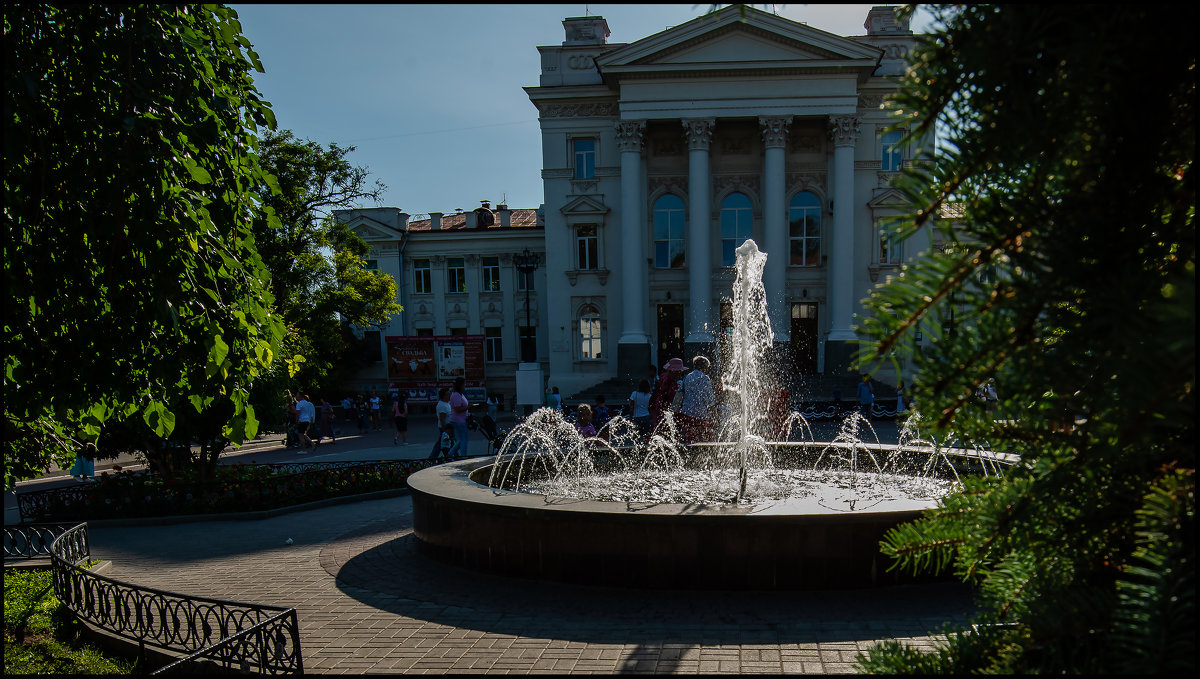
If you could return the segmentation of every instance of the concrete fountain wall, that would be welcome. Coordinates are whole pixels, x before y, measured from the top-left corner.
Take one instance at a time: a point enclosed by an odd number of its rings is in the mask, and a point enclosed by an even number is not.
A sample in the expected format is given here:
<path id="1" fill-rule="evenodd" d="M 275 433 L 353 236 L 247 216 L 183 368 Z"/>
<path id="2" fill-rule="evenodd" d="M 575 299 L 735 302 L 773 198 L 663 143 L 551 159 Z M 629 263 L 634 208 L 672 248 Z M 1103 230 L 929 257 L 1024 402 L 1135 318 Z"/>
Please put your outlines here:
<path id="1" fill-rule="evenodd" d="M 762 505 L 722 506 L 587 501 L 497 490 L 486 485 L 493 458 L 450 463 L 423 470 L 409 477 L 414 509 L 414 532 L 426 554 L 448 563 L 501 574 L 587 584 L 653 588 L 787 589 L 860 588 L 917 581 L 886 570 L 890 560 L 879 553 L 878 544 L 886 530 L 917 517 L 921 510 L 811 514 L 777 513 Z"/>

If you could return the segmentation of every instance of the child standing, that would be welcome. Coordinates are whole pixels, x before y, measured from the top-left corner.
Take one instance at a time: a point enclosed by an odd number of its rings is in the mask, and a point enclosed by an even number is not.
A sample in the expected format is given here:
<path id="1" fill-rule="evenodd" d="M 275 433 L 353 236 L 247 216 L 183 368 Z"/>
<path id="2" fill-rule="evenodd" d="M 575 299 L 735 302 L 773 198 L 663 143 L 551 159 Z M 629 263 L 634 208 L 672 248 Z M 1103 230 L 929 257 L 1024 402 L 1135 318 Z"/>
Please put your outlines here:
<path id="1" fill-rule="evenodd" d="M 590 406 L 586 404 L 582 404 L 578 406 L 575 427 L 580 436 L 587 438 L 595 437 L 597 433 L 596 427 L 592 423 L 592 411 Z"/>

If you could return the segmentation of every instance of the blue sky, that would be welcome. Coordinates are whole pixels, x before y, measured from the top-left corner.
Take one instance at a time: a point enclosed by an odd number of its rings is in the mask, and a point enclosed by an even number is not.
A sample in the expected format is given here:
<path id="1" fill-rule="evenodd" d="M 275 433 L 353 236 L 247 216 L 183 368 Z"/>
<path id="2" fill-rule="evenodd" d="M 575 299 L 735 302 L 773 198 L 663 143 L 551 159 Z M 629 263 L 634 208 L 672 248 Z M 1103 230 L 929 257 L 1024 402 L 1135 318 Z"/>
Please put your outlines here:
<path id="1" fill-rule="evenodd" d="M 536 85 L 539 75 L 538 45 L 558 45 L 565 39 L 561 20 L 571 16 L 602 15 L 610 27 L 609 43 L 629 43 L 707 13 L 711 4 L 521 5 L 490 4 L 352 5 L 235 4 L 243 30 L 263 63 L 265 73 L 255 75 L 256 86 L 273 108 L 280 128 L 320 143 L 357 146 L 350 162 L 366 167 L 388 187 L 382 204 L 414 214 L 474 209 L 484 198 L 496 205 L 503 197 L 511 208 L 535 208 L 543 202 L 540 137 L 536 111 L 521 87 Z M 778 14 L 839 35 L 861 35 L 870 4 L 818 5 L 771 5 Z M 920 15 L 913 28 L 921 29 Z"/>

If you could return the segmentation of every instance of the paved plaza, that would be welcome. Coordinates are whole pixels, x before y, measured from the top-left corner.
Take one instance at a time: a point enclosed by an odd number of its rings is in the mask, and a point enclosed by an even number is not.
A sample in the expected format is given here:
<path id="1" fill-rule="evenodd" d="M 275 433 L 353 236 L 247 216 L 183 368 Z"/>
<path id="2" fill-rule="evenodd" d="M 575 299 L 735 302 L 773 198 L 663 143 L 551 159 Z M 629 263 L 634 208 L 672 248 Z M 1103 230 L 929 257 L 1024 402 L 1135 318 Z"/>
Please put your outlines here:
<path id="1" fill-rule="evenodd" d="M 880 640 L 893 639 L 920 647 L 931 647 L 945 622 L 961 626 L 972 609 L 968 590 L 954 583 L 836 592 L 770 592 L 652 591 L 559 584 L 479 573 L 434 562 L 418 551 L 412 537 L 412 498 L 399 496 L 290 512 L 269 518 L 132 525 L 93 522 L 90 531 L 93 555 L 113 563 L 107 575 L 132 583 L 187 594 L 297 607 L 306 673 L 732 673 L 852 673 L 854 656 Z M 381 432 L 347 439 L 305 456 L 276 446 L 255 456 L 272 459 L 424 458 L 433 438 L 414 435 L 412 447 L 391 446 L 391 433 Z"/>

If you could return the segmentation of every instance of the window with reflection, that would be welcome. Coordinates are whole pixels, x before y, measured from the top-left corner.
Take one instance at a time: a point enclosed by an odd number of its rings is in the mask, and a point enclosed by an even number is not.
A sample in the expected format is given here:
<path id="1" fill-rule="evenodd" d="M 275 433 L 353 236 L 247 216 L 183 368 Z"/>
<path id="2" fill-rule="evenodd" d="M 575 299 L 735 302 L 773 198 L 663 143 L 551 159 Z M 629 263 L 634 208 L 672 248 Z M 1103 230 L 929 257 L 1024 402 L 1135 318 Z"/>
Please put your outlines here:
<path id="1" fill-rule="evenodd" d="M 794 266 L 819 266 L 821 251 L 821 212 L 820 199 L 812 192 L 801 192 L 794 196 L 789 205 L 789 265 Z"/>
<path id="2" fill-rule="evenodd" d="M 735 265 L 735 249 L 752 236 L 752 208 L 750 200 L 744 193 L 732 193 L 723 200 L 720 213 L 721 225 L 721 246 L 722 266 L 730 267 Z"/>
<path id="3" fill-rule="evenodd" d="M 654 243 L 654 259 L 656 268 L 683 268 L 685 264 L 685 245 L 686 215 L 683 201 L 677 196 L 668 193 L 655 201 L 653 213 Z"/>
<path id="4" fill-rule="evenodd" d="M 893 172 L 900 170 L 903 158 L 903 152 L 898 143 L 903 136 L 902 132 L 895 131 L 885 133 L 880 137 L 881 149 L 881 170 Z"/>
<path id="5" fill-rule="evenodd" d="M 579 322 L 579 330 L 581 341 L 581 358 L 589 360 L 602 358 L 601 317 L 596 306 L 588 305 L 581 310 Z"/>

